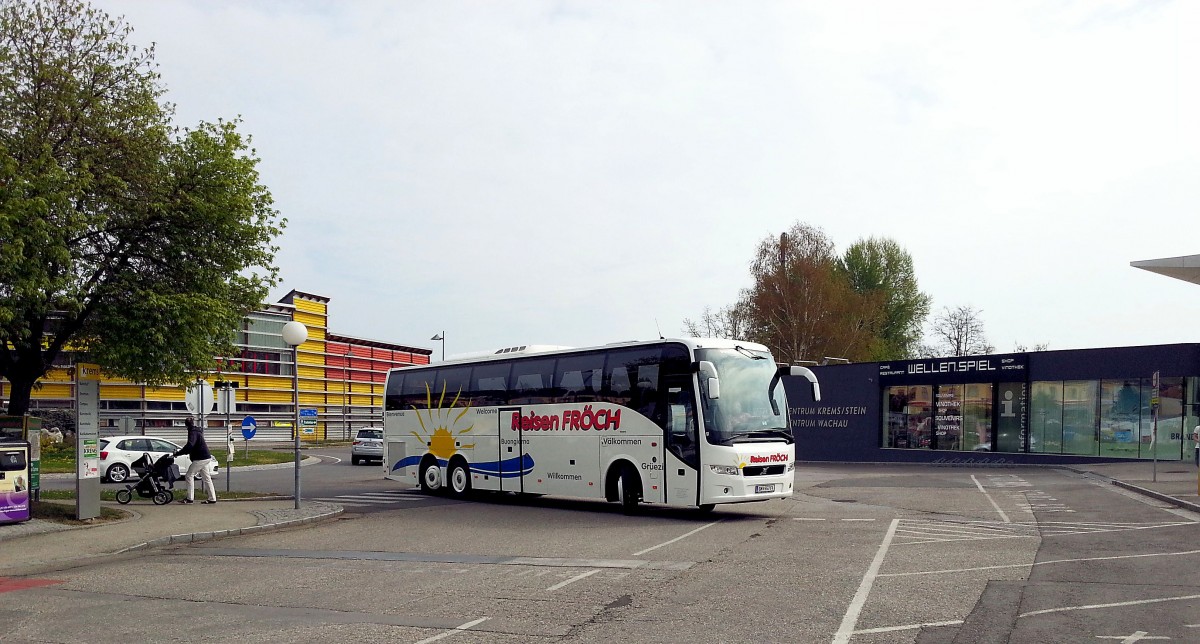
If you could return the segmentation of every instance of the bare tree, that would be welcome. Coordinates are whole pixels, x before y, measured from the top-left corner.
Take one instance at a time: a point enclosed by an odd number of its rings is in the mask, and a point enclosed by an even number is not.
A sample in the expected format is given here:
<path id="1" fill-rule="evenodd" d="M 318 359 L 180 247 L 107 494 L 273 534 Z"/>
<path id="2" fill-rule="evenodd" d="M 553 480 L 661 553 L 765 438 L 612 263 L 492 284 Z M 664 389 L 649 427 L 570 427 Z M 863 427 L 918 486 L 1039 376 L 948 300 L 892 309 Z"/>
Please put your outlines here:
<path id="1" fill-rule="evenodd" d="M 690 319 L 684 319 L 683 324 L 685 333 L 692 337 L 724 338 L 731 339 L 743 339 L 747 337 L 750 324 L 748 312 L 747 294 L 744 290 L 737 303 L 722 308 L 715 312 L 706 305 L 699 323 Z"/>
<path id="2" fill-rule="evenodd" d="M 984 331 L 981 311 L 969 306 L 945 307 L 934 319 L 930 334 L 932 343 L 922 345 L 922 353 L 929 357 L 959 356 L 988 354 L 994 352 L 994 347 L 987 342 Z"/>
<path id="3" fill-rule="evenodd" d="M 1016 343 L 1014 346 L 1014 352 L 1017 353 L 1044 351 L 1049 349 L 1049 343 L 1042 343 L 1034 344 L 1032 348 L 1027 347 L 1024 343 Z"/>

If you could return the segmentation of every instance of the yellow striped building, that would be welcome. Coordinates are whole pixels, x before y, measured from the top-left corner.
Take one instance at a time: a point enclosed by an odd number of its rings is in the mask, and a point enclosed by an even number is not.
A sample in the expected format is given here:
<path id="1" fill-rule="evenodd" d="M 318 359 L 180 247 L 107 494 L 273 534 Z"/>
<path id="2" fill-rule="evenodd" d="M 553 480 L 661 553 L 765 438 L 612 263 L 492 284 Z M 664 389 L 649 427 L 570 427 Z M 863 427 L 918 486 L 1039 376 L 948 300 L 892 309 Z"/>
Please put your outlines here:
<path id="1" fill-rule="evenodd" d="M 340 439 L 352 437 L 358 427 L 381 425 L 386 372 L 393 367 L 429 363 L 432 350 L 332 333 L 328 326 L 330 298 L 293 290 L 280 300 L 246 316 L 237 332 L 238 355 L 217 358 L 213 372 L 203 376 L 209 382 L 236 382 L 235 409 L 228 421 L 238 427 L 245 416 L 253 416 L 263 437 L 291 437 L 297 390 L 301 409 L 316 409 L 316 428 L 302 427 L 302 440 Z M 108 377 L 100 385 L 100 423 L 101 435 L 155 433 L 167 428 L 179 429 L 188 415 L 183 387 L 153 387 Z M 66 352 L 33 391 L 29 414 L 48 409 L 75 409 L 74 355 Z M 308 339 L 298 347 L 294 364 L 291 349 L 282 339 L 282 326 L 293 319 L 308 327 Z M 226 416 L 213 413 L 206 416 L 207 427 L 225 427 Z M 8 382 L 0 378 L 0 402 L 7 407 Z M 292 375 L 298 368 L 295 388 Z"/>

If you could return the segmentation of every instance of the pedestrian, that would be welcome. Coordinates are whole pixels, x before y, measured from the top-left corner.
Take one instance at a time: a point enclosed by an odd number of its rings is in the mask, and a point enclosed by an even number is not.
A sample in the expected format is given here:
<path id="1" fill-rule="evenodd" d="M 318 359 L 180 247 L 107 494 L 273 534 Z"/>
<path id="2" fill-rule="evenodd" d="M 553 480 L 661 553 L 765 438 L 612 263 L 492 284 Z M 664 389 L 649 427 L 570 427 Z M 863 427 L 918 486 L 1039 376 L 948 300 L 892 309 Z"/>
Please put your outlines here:
<path id="1" fill-rule="evenodd" d="M 186 418 L 185 423 L 188 431 L 187 442 L 174 456 L 188 455 L 191 461 L 185 475 L 187 483 L 187 496 L 181 503 L 193 503 L 195 485 L 193 476 L 198 473 L 202 479 L 203 485 L 208 497 L 204 504 L 215 504 L 217 500 L 215 489 L 208 470 L 208 464 L 213 459 L 203 435 L 203 430 L 196 425 L 192 418 Z"/>
<path id="2" fill-rule="evenodd" d="M 1197 467 L 1200 467 L 1200 424 L 1198 424 L 1191 436 L 1194 442 L 1195 452 L 1195 462 Z"/>

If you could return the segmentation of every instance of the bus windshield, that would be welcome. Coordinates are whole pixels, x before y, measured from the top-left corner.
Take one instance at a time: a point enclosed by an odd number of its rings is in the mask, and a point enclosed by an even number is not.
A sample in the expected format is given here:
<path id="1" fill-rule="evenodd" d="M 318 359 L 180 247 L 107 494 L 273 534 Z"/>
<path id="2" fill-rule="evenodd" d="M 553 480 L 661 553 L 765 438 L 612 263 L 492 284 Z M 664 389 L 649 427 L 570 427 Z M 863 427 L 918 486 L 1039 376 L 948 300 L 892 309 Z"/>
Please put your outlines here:
<path id="1" fill-rule="evenodd" d="M 771 381 L 777 371 L 777 366 L 770 353 L 741 347 L 730 349 L 697 349 L 696 359 L 710 361 L 715 365 L 720 382 L 720 397 L 714 401 L 705 397 L 705 430 L 710 444 L 775 440 L 794 440 L 788 425 L 786 396 L 782 382 L 776 387 L 773 395 L 780 413 L 776 415 L 772 408 L 769 392 Z"/>

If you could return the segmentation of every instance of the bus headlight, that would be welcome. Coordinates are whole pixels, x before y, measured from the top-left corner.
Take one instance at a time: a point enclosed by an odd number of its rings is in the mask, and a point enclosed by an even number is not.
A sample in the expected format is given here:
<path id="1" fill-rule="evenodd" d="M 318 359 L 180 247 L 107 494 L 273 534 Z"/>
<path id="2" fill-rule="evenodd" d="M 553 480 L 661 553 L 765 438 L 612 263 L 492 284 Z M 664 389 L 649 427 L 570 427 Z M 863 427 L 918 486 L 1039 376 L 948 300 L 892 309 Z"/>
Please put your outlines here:
<path id="1" fill-rule="evenodd" d="M 738 475 L 738 469 L 736 466 L 718 465 L 710 465 L 710 469 L 717 474 L 731 475 L 735 476 Z"/>

